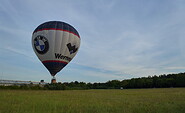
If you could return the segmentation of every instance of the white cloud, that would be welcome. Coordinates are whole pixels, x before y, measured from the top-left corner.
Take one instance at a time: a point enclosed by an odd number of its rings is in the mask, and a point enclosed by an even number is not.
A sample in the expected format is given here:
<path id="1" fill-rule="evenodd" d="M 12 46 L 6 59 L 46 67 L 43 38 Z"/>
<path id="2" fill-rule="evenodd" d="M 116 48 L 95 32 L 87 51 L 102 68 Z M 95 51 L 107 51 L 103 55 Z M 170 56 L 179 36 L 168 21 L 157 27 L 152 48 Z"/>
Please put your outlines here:
<path id="1" fill-rule="evenodd" d="M 180 69 L 181 70 L 185 70 L 185 67 L 167 67 L 164 69 L 171 70 L 176 70 Z"/>
<path id="2" fill-rule="evenodd" d="M 13 48 L 10 46 L 5 47 L 4 49 L 9 51 L 12 52 L 16 53 L 17 54 L 23 55 L 27 57 L 33 58 L 34 57 L 30 55 L 30 52 L 22 49 L 21 50 L 19 49 Z"/>

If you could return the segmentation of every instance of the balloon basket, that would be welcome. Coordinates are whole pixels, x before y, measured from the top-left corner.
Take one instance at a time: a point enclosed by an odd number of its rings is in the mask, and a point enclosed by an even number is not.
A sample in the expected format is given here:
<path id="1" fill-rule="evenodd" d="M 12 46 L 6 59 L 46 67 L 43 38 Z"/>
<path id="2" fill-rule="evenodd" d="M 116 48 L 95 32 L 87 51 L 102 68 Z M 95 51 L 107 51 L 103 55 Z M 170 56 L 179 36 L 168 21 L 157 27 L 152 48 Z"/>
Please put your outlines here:
<path id="1" fill-rule="evenodd" d="M 54 76 L 51 80 L 51 83 L 56 83 L 56 78 Z"/>

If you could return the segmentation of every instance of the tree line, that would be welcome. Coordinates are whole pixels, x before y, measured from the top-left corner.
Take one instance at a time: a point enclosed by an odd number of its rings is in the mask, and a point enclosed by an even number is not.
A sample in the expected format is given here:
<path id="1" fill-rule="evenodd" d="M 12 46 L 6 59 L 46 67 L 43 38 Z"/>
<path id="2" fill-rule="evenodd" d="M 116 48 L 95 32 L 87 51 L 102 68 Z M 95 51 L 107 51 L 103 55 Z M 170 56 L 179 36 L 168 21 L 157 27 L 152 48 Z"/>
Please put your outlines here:
<path id="1" fill-rule="evenodd" d="M 156 75 L 152 76 L 137 78 L 128 79 L 120 81 L 121 80 L 114 80 L 108 81 L 104 83 L 92 83 L 78 82 L 78 81 L 67 83 L 69 82 L 60 83 L 48 84 L 40 86 L 25 85 L 19 86 L 0 86 L 0 89 L 26 89 L 37 90 L 35 89 L 42 90 L 74 90 L 93 89 L 122 89 L 141 88 L 161 88 L 180 87 L 185 87 L 185 73 L 180 73 L 176 74 L 165 74 L 157 76 Z"/>

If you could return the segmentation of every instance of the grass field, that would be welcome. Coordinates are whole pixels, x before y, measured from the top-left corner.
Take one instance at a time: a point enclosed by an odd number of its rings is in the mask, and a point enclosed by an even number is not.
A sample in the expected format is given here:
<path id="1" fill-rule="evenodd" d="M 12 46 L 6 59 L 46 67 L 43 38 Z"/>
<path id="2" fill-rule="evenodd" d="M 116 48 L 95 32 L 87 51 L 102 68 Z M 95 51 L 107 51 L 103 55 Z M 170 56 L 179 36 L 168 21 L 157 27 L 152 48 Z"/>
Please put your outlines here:
<path id="1" fill-rule="evenodd" d="M 114 90 L 70 90 L 60 91 L 32 90 L 0 90 L 0 113 L 185 113 L 185 88 L 163 88 L 159 89 L 136 89 Z"/>

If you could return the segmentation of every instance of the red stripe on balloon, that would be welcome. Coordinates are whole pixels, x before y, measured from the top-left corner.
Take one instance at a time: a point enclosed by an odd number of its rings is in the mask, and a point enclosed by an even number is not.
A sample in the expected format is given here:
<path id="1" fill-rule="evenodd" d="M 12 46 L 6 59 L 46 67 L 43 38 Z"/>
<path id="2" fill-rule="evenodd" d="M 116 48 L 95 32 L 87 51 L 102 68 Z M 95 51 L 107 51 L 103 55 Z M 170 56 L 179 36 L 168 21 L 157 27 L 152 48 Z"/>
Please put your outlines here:
<path id="1" fill-rule="evenodd" d="M 51 28 L 43 28 L 45 29 L 40 29 L 34 32 L 34 33 L 39 31 L 48 30 L 56 30 L 63 31 L 71 33 L 75 35 L 79 38 L 80 38 L 80 36 L 70 31 L 61 29 Z"/>
<path id="2" fill-rule="evenodd" d="M 47 61 L 42 61 L 42 63 L 46 63 L 53 62 L 57 62 L 61 63 L 68 64 L 68 62 L 55 60 L 45 60 Z"/>

